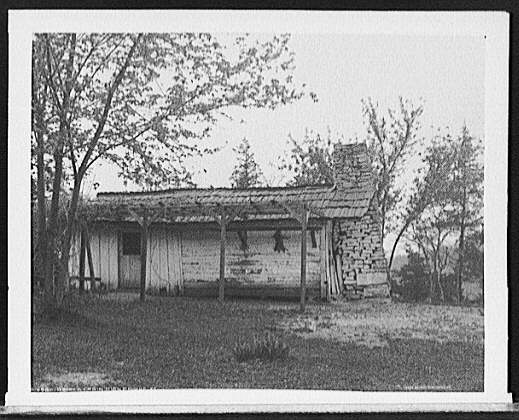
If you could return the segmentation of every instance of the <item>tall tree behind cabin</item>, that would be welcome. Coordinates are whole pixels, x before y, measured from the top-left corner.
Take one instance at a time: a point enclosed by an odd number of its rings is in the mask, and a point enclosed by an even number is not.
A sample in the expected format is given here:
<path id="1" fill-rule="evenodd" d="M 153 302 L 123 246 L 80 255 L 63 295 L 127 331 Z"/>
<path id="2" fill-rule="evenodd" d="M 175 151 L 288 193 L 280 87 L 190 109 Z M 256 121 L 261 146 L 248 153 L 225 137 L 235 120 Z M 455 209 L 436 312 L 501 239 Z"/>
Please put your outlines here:
<path id="1" fill-rule="evenodd" d="M 257 187 L 261 185 L 261 178 L 263 174 L 258 164 L 257 163 L 249 142 L 247 138 L 243 138 L 238 147 L 233 148 L 237 160 L 231 176 L 231 186 L 234 188 L 242 188 Z"/>

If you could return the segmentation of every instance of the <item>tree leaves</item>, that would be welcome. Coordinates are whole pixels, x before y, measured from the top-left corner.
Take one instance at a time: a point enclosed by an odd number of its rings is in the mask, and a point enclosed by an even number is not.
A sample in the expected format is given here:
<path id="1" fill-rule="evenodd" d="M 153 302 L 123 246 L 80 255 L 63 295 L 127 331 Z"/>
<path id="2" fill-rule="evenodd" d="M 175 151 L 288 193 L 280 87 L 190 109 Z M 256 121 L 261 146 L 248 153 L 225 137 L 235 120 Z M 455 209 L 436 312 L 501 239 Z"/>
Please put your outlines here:
<path id="1" fill-rule="evenodd" d="M 250 144 L 247 138 L 243 138 L 238 147 L 232 150 L 236 153 L 237 161 L 231 176 L 231 184 L 233 188 L 243 188 L 256 187 L 262 185 L 260 180 L 263 174 L 255 160 L 254 153 L 252 152 Z"/>
<path id="2" fill-rule="evenodd" d="M 66 117 L 71 128 L 70 142 L 66 155 L 89 168 L 99 159 L 109 160 L 119 166 L 121 176 L 145 186 L 148 181 L 154 186 L 175 186 L 187 179 L 183 161 L 190 156 L 210 153 L 212 149 L 203 143 L 225 109 L 233 106 L 274 108 L 297 100 L 303 96 L 303 91 L 292 79 L 294 57 L 288 48 L 289 35 L 280 35 L 264 40 L 253 39 L 248 36 L 238 36 L 234 50 L 218 42 L 211 33 L 176 33 L 170 34 L 80 34 L 73 52 L 66 34 L 49 34 L 49 52 L 47 61 L 42 35 L 37 35 L 34 40 L 36 55 L 44 64 L 39 83 L 55 85 L 57 93 L 45 114 L 48 119 L 59 118 L 60 105 L 66 93 L 65 78 L 66 61 L 72 52 L 76 55 L 70 95 L 70 110 Z M 93 131 L 103 117 L 103 109 L 109 95 L 113 95 L 101 136 L 92 144 Z M 116 75 L 124 68 L 121 79 L 116 83 Z M 130 51 L 134 45 L 134 51 L 125 67 Z M 165 149 L 167 157 L 157 154 Z M 156 174 L 144 176 L 151 169 Z M 127 162 L 127 151 L 133 157 Z"/>
<path id="3" fill-rule="evenodd" d="M 415 179 L 406 217 L 411 221 L 411 232 L 408 236 L 409 240 L 416 245 L 430 266 L 430 270 L 439 276 L 452 259 L 452 251 L 446 244 L 449 240 L 453 241 L 452 235 L 461 230 L 461 224 L 472 232 L 477 232 L 482 219 L 483 175 L 483 166 L 480 160 L 481 154 L 480 143 L 470 135 L 467 128 L 463 127 L 461 135 L 455 138 L 448 134 L 438 135 L 427 149 L 423 157 L 424 167 L 423 175 Z"/>
<path id="4" fill-rule="evenodd" d="M 386 115 L 381 114 L 378 103 L 373 103 L 371 98 L 361 101 L 367 129 L 367 144 L 375 175 L 376 194 L 381 214 L 383 235 L 385 237 L 396 222 L 397 214 L 395 210 L 398 204 L 402 202 L 403 196 L 396 186 L 396 179 L 402 172 L 409 156 L 418 142 L 417 136 L 420 126 L 420 118 L 423 112 L 423 104 L 415 105 L 409 100 L 399 97 L 398 109 L 388 108 Z"/>
<path id="5" fill-rule="evenodd" d="M 300 140 L 293 138 L 290 134 L 288 139 L 291 149 L 281 160 L 279 169 L 283 171 L 287 171 L 292 174 L 292 179 L 287 183 L 294 186 L 305 185 L 332 184 L 335 182 L 333 171 L 332 153 L 335 145 L 343 140 L 342 136 L 332 134 L 329 128 L 325 137 L 316 131 L 306 130 L 304 137 Z"/>

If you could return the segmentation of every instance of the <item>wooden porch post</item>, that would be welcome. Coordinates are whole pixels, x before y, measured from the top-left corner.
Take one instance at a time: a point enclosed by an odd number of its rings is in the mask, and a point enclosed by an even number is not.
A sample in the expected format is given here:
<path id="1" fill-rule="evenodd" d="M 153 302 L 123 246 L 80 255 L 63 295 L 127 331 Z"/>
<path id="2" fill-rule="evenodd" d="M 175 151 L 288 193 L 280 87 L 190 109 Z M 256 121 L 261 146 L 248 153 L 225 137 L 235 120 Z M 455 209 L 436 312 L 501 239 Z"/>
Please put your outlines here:
<path id="1" fill-rule="evenodd" d="M 95 276 L 93 264 L 92 253 L 91 254 L 90 238 L 89 233 L 87 228 L 85 228 L 85 232 L 86 252 L 88 261 L 90 276 L 91 282 L 91 286 L 93 287 L 95 280 Z"/>
<path id="2" fill-rule="evenodd" d="M 82 227 L 80 230 L 80 250 L 79 271 L 79 281 L 80 291 L 83 291 L 85 287 L 85 235 L 84 230 Z"/>
<path id="3" fill-rule="evenodd" d="M 224 302 L 224 293 L 225 271 L 225 259 L 226 237 L 226 222 L 227 224 L 226 216 L 224 210 L 222 210 L 220 216 L 220 255 L 219 278 L 219 291 L 218 298 L 220 302 Z"/>
<path id="4" fill-rule="evenodd" d="M 146 279 L 146 267 L 147 253 L 148 231 L 148 220 L 145 214 L 142 219 L 141 228 L 141 238 L 140 273 L 140 300 L 142 303 L 145 299 Z"/>
<path id="5" fill-rule="evenodd" d="M 308 210 L 305 205 L 302 215 L 301 226 L 301 267 L 300 302 L 300 308 L 301 312 L 305 312 L 306 290 L 306 267 L 307 245 L 307 230 L 308 214 Z"/>

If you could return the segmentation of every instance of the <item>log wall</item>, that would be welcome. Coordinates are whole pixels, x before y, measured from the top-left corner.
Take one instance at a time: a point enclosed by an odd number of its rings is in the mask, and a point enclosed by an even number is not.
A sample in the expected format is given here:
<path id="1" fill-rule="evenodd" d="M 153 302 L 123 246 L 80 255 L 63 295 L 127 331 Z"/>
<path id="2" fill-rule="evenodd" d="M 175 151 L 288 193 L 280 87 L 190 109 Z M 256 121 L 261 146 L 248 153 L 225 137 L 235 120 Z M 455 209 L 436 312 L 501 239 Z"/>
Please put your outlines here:
<path id="1" fill-rule="evenodd" d="M 166 226 L 151 226 L 149 234 L 146 267 L 147 271 L 146 278 L 146 286 L 147 290 L 157 293 L 164 293 L 170 295 L 176 295 L 181 294 L 183 287 L 183 282 L 181 258 L 181 233 L 174 230 Z"/>
<path id="2" fill-rule="evenodd" d="M 181 251 L 181 233 L 167 227 L 159 226 L 151 226 L 147 252 L 147 262 L 146 287 L 150 292 L 172 294 L 181 294 L 183 285 L 182 278 Z M 119 286 L 119 248 L 120 228 L 115 225 L 102 225 L 90 229 L 90 241 L 95 277 L 98 277 L 108 290 L 116 290 Z M 71 277 L 79 277 L 80 239 L 78 233 L 72 242 L 69 264 L 69 272 Z M 85 278 L 89 279 L 90 275 L 89 265 L 85 263 Z"/>
<path id="3" fill-rule="evenodd" d="M 118 233 L 116 229 L 108 227 L 104 227 L 101 229 L 92 229 L 90 232 L 90 242 L 94 271 L 94 276 L 100 278 L 102 282 L 108 290 L 115 290 L 118 286 Z M 69 273 L 71 277 L 79 277 L 80 241 L 79 234 L 77 234 L 72 242 L 69 263 Z M 85 265 L 85 278 L 91 277 L 89 266 L 86 262 Z"/>
<path id="4" fill-rule="evenodd" d="M 151 226 L 147 252 L 147 288 L 150 292 L 173 294 L 216 294 L 219 274 L 219 250 L 220 240 L 219 231 L 215 229 L 186 230 L 180 231 L 171 226 Z M 282 230 L 286 252 L 274 252 L 274 230 L 247 230 L 248 250 L 240 249 L 241 242 L 236 231 L 229 231 L 227 235 L 225 279 L 226 294 L 269 296 L 298 296 L 300 283 L 300 230 Z M 387 296 L 389 292 L 385 271 L 386 263 L 382 247 L 380 225 L 375 207 L 371 206 L 366 215 L 359 219 L 342 219 L 333 221 L 333 245 L 337 271 L 342 276 L 339 280 L 346 291 L 353 286 L 362 290 L 363 296 Z M 119 237 L 120 227 L 104 225 L 90 229 L 90 243 L 95 274 L 110 291 L 118 288 Z M 307 287 L 309 296 L 327 296 L 341 293 L 341 287 L 336 291 L 332 288 L 326 268 L 321 262 L 328 254 L 322 245 L 326 238 L 321 229 L 313 227 L 317 247 L 313 248 L 310 230 L 307 239 Z M 71 276 L 79 276 L 79 236 L 73 243 L 69 268 Z M 85 263 L 85 278 L 90 277 L 89 266 Z"/>
<path id="5" fill-rule="evenodd" d="M 225 279 L 227 292 L 231 290 L 233 294 L 253 294 L 252 289 L 258 289 L 258 295 L 265 293 L 269 295 L 299 295 L 300 277 L 300 231 L 292 230 L 283 230 L 283 242 L 287 252 L 274 252 L 275 241 L 273 237 L 275 231 L 247 231 L 248 250 L 243 251 L 240 247 L 241 242 L 236 231 L 227 232 Z M 215 230 L 194 230 L 182 233 L 182 268 L 184 279 L 184 284 L 187 294 L 194 293 L 193 289 L 216 289 L 219 273 L 219 251 L 220 239 L 219 232 Z M 320 265 L 320 230 L 315 232 L 316 248 L 312 247 L 311 235 L 308 231 L 307 244 L 307 285 L 310 295 L 320 295 L 321 272 Z M 250 293 L 240 291 L 239 289 L 249 289 Z"/>

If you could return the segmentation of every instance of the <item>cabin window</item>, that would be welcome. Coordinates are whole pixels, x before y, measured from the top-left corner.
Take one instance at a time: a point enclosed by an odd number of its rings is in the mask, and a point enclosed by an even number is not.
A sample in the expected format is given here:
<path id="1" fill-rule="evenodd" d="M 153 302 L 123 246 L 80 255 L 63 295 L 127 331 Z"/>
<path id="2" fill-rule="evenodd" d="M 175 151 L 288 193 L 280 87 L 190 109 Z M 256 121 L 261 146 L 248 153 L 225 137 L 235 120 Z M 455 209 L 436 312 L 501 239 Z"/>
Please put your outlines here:
<path id="1" fill-rule="evenodd" d="M 140 232 L 122 232 L 122 255 L 140 255 L 140 247 L 141 237 Z"/>

